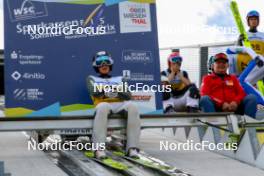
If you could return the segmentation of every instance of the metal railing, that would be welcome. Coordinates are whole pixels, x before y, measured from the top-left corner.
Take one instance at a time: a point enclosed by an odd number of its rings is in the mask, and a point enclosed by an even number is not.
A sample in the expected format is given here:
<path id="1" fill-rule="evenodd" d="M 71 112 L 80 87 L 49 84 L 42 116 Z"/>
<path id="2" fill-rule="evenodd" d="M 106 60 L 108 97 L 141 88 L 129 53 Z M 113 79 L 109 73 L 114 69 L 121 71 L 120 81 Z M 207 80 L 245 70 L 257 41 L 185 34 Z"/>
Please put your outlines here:
<path id="1" fill-rule="evenodd" d="M 219 52 L 225 52 L 227 48 L 228 47 L 234 45 L 235 45 L 235 41 L 231 41 L 229 42 L 214 43 L 200 44 L 195 45 L 177 46 L 161 48 L 160 49 L 160 56 L 161 70 L 162 70 L 166 69 L 167 65 L 167 58 L 171 51 L 179 51 L 181 55 L 182 55 L 184 60 L 183 59 L 182 69 L 187 71 L 192 82 L 196 83 L 197 87 L 201 84 L 202 76 L 207 74 L 207 61 L 209 57 Z"/>
<path id="2" fill-rule="evenodd" d="M 160 128 L 183 127 L 196 127 L 207 126 L 196 119 L 207 121 L 213 121 L 214 125 L 223 126 L 232 126 L 232 131 L 239 133 L 237 130 L 238 129 L 237 116 L 227 113 L 176 113 L 178 114 L 166 115 L 141 115 L 141 129 L 150 128 Z M 76 129 L 92 129 L 94 117 L 92 116 L 72 116 L 70 117 L 43 117 L 27 118 L 23 117 L 13 118 L 4 118 L 0 119 L 0 131 L 16 131 L 49 130 L 53 130 Z M 110 115 L 108 123 L 108 129 L 120 129 L 126 127 L 126 120 L 120 115 Z"/>

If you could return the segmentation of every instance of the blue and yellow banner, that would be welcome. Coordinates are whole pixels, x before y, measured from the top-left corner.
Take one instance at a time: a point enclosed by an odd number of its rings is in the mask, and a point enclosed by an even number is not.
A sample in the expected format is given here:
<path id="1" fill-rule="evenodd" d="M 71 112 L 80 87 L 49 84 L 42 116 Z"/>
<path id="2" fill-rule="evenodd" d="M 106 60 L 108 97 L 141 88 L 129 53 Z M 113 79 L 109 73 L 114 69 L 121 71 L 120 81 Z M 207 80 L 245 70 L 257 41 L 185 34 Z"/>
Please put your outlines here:
<path id="1" fill-rule="evenodd" d="M 159 73 L 160 71 L 157 32 L 156 9 L 155 0 L 38 0 L 4 0 L 5 46 L 5 80 L 6 116 L 24 116 L 75 115 L 92 114 L 94 106 L 86 87 L 86 79 L 87 75 L 97 75 L 92 66 L 92 57 L 99 51 L 104 50 L 111 53 L 114 63 L 112 76 L 127 76 L 130 85 L 141 82 L 147 85 L 159 84 Z M 140 106 L 143 114 L 161 109 L 161 100 L 157 94 L 139 92 L 134 95 L 135 102 Z"/>

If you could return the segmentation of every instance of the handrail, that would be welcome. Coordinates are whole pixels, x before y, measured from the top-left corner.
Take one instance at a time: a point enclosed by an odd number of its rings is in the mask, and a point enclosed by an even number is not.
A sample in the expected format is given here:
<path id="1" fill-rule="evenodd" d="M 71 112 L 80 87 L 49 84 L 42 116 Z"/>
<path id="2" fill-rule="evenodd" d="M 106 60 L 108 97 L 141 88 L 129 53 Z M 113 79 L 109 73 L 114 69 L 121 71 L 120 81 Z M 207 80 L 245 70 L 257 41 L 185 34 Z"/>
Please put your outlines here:
<path id="1" fill-rule="evenodd" d="M 211 43 L 200 44 L 188 45 L 182 46 L 184 45 L 179 46 L 165 47 L 159 48 L 159 50 L 169 50 L 178 49 L 193 48 L 209 47 L 222 47 L 231 45 L 235 45 L 236 42 L 234 41 L 229 41 L 227 42 Z"/>

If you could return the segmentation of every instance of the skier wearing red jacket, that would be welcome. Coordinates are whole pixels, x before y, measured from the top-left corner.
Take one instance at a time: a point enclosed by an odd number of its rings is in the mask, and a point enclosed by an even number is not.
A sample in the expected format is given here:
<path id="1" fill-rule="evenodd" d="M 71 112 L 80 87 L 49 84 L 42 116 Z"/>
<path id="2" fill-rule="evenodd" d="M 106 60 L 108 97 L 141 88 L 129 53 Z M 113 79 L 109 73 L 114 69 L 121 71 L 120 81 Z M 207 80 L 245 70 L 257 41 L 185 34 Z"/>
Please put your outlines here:
<path id="1" fill-rule="evenodd" d="M 234 112 L 242 115 L 244 114 L 249 116 L 255 118 L 256 114 L 257 105 L 255 96 L 250 94 L 251 95 L 246 95 L 236 76 L 227 74 L 228 64 L 228 60 L 227 55 L 223 53 L 219 53 L 214 56 L 213 63 L 213 73 L 209 75 L 204 76 L 203 81 L 201 87 L 201 95 L 202 97 L 200 101 L 200 106 L 203 112 L 214 112 L 218 111 L 229 112 Z"/>

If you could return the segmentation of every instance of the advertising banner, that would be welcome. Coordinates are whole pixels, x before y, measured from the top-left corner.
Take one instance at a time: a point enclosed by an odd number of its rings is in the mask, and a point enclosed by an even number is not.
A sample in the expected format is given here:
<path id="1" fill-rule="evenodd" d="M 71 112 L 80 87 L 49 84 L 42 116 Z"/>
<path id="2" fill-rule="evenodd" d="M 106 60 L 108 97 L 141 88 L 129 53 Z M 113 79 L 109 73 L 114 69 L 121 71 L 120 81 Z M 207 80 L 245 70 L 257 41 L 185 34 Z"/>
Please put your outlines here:
<path id="1" fill-rule="evenodd" d="M 86 79 L 88 75 L 97 75 L 92 64 L 92 58 L 98 51 L 106 51 L 111 54 L 114 63 L 111 76 L 124 76 L 129 84 L 154 85 L 160 84 L 160 71 L 155 0 L 55 0 L 4 0 L 5 46 L 5 92 L 6 116 L 44 116 L 84 115 L 93 114 L 94 104 L 87 90 Z M 149 91 L 138 91 L 133 93 L 133 99 L 140 108 L 141 113 L 155 112 L 161 108 L 161 94 Z"/>

